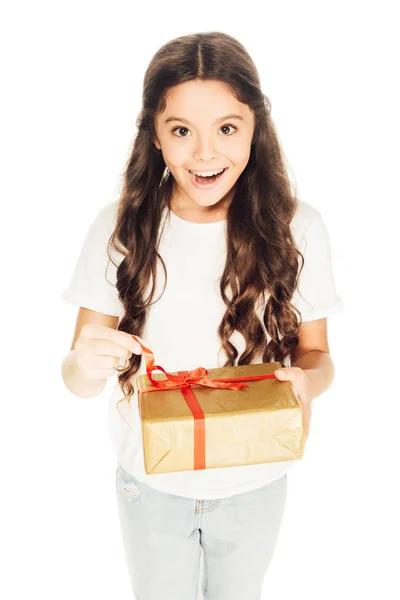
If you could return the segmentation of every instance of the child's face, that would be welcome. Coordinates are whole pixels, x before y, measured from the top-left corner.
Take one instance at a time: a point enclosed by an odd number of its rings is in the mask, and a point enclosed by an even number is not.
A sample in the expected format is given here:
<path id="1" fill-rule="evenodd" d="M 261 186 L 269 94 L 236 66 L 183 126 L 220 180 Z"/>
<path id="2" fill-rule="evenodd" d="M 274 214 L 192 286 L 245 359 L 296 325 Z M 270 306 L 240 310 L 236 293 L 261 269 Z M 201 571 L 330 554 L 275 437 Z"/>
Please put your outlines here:
<path id="1" fill-rule="evenodd" d="M 181 208 L 194 209 L 213 207 L 222 200 L 221 207 L 233 197 L 234 185 L 248 163 L 255 124 L 254 114 L 248 106 L 237 101 L 226 85 L 218 81 L 196 79 L 173 87 L 168 91 L 165 111 L 157 116 L 155 123 L 157 137 L 154 141 L 157 148 L 162 150 L 162 154 L 166 164 L 174 179 L 174 199 Z M 228 167 L 227 171 L 219 178 L 212 189 L 197 188 L 189 171 L 215 171 Z M 222 117 L 233 114 L 239 115 L 242 119 L 231 117 L 218 121 Z M 171 117 L 175 117 L 173 121 L 164 122 Z M 186 119 L 187 123 L 179 118 Z"/>

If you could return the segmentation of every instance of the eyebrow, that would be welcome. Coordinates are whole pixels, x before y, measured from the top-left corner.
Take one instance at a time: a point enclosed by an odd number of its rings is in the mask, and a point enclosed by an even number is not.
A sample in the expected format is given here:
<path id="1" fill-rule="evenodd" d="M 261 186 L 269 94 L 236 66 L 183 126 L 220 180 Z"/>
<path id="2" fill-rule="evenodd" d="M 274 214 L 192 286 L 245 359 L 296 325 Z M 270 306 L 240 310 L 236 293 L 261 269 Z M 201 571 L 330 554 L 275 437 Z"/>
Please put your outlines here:
<path id="1" fill-rule="evenodd" d="M 216 124 L 223 121 L 227 119 L 238 119 L 244 121 L 243 117 L 237 114 L 230 114 L 216 120 L 213 124 Z M 172 121 L 180 121 L 191 125 L 193 124 L 189 121 L 183 118 L 172 116 L 171 116 L 164 121 L 164 125 L 165 124 Z"/>

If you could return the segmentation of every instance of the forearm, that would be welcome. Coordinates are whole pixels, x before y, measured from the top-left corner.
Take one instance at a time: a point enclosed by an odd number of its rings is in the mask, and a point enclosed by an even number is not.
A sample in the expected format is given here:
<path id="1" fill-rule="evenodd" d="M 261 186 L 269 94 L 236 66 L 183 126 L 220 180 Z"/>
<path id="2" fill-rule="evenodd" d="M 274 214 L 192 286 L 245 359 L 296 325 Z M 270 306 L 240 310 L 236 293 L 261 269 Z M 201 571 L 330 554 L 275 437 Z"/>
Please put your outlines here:
<path id="1" fill-rule="evenodd" d="M 71 350 L 66 356 L 62 362 L 61 371 L 63 381 L 68 390 L 75 396 L 83 398 L 89 398 L 97 396 L 102 392 L 107 382 L 107 379 L 97 380 L 89 380 L 84 377 L 78 367 L 75 360 L 75 351 Z"/>
<path id="2" fill-rule="evenodd" d="M 319 396 L 331 386 L 334 376 L 334 366 L 330 354 L 318 350 L 314 350 L 305 353 L 295 360 L 291 365 L 293 367 L 298 367 L 305 371 L 310 383 L 309 389 L 311 399 Z"/>

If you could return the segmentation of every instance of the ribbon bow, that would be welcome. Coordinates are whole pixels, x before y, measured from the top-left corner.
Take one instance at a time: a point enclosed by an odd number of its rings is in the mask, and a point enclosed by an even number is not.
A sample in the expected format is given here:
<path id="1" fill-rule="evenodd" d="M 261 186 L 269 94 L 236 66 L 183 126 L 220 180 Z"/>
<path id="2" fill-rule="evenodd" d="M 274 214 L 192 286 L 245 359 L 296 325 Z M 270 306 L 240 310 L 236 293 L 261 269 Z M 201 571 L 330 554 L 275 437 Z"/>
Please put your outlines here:
<path id="1" fill-rule="evenodd" d="M 208 377 L 209 371 L 203 367 L 198 367 L 190 372 L 182 371 L 177 375 L 173 375 L 165 371 L 163 367 L 154 364 L 154 355 L 151 350 L 145 347 L 144 345 L 136 336 L 131 335 L 141 346 L 143 354 L 145 357 L 147 377 L 153 384 L 154 388 L 145 388 L 146 391 L 151 391 L 155 389 L 173 389 L 185 387 L 192 385 L 201 385 L 214 388 L 238 390 L 249 386 L 245 384 L 237 382 L 237 378 L 233 378 L 213 380 Z M 157 370 L 161 371 L 166 375 L 167 379 L 161 381 L 153 379 L 152 372 Z"/>

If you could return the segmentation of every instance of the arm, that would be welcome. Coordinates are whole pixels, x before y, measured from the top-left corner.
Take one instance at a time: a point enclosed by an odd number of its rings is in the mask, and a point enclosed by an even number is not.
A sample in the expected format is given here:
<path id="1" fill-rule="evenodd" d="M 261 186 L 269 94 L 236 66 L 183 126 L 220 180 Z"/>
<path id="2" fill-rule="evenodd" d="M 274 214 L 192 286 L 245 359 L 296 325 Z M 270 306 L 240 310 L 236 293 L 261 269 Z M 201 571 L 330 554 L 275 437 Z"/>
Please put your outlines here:
<path id="1" fill-rule="evenodd" d="M 291 365 L 293 367 L 299 367 L 305 372 L 310 382 L 309 388 L 310 400 L 318 396 L 319 396 L 331 386 L 334 376 L 334 367 L 331 356 L 328 352 L 317 350 L 311 350 L 306 352 L 296 359 Z"/>
<path id="2" fill-rule="evenodd" d="M 303 414 L 304 436 L 308 438 L 311 415 L 311 405 L 313 398 L 317 397 L 330 387 L 334 376 L 334 366 L 330 356 L 327 338 L 327 317 L 317 320 L 301 323 L 299 330 L 299 340 L 297 345 L 291 353 L 291 366 L 276 370 L 274 375 L 280 380 L 289 380 L 302 406 Z"/>
<path id="3" fill-rule="evenodd" d="M 278 369 L 275 373 L 278 379 L 282 380 L 286 379 L 290 380 L 298 394 L 302 403 L 310 403 L 312 399 L 320 395 L 331 386 L 334 376 L 334 366 L 329 351 L 327 335 L 327 318 L 317 319 L 319 320 L 307 321 L 300 325 L 298 334 L 299 338 L 297 345 L 290 354 L 291 366 Z"/>

